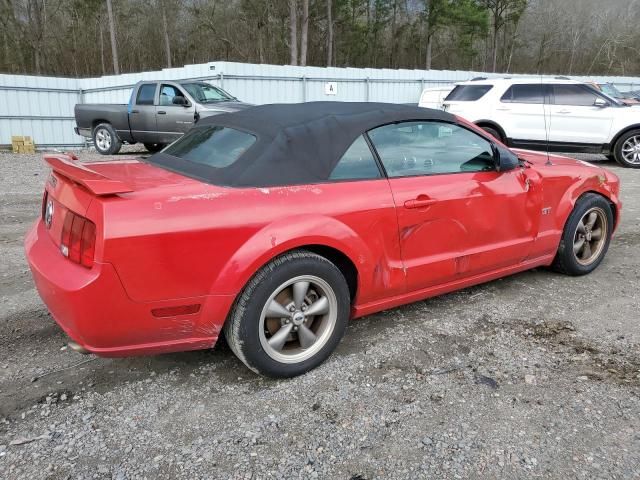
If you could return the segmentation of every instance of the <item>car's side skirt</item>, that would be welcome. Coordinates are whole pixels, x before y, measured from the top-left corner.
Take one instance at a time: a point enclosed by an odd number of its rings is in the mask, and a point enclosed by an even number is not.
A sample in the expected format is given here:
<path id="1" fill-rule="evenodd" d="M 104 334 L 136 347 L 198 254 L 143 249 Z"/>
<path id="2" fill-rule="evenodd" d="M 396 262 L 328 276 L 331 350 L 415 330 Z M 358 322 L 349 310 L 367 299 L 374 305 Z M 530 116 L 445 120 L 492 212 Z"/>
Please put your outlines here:
<path id="1" fill-rule="evenodd" d="M 352 310 L 352 318 L 356 318 L 375 313 L 384 310 L 415 302 L 490 281 L 541 266 L 546 266 L 551 265 L 556 253 L 533 259 L 511 266 L 469 277 L 461 278 L 445 284 L 439 285 L 376 301 L 365 304 L 354 306 Z"/>
<path id="2" fill-rule="evenodd" d="M 507 141 L 507 145 L 514 148 L 518 148 L 541 151 L 560 152 L 575 152 L 601 154 L 608 151 L 608 145 L 600 144 L 577 143 L 567 142 L 552 142 L 533 140 L 512 139 L 508 137 Z"/>

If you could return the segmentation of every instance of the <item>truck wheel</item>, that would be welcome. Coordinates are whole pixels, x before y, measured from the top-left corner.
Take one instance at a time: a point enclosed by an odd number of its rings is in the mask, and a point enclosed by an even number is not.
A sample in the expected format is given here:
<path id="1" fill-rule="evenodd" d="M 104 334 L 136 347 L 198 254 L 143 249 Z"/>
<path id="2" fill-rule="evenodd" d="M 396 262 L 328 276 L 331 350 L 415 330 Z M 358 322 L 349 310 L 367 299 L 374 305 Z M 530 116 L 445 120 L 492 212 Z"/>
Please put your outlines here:
<path id="1" fill-rule="evenodd" d="M 632 130 L 620 136 L 614 147 L 614 156 L 616 161 L 622 166 L 632 168 L 640 168 L 640 130 Z"/>
<path id="2" fill-rule="evenodd" d="M 93 132 L 93 140 L 96 150 L 103 155 L 110 155 L 118 153 L 122 146 L 122 142 L 118 137 L 115 131 L 111 125 L 107 123 L 101 123 L 96 126 Z"/>
<path id="3" fill-rule="evenodd" d="M 161 150 L 165 147 L 165 144 L 159 143 L 144 143 L 144 147 L 150 152 L 153 153 L 157 152 Z"/>

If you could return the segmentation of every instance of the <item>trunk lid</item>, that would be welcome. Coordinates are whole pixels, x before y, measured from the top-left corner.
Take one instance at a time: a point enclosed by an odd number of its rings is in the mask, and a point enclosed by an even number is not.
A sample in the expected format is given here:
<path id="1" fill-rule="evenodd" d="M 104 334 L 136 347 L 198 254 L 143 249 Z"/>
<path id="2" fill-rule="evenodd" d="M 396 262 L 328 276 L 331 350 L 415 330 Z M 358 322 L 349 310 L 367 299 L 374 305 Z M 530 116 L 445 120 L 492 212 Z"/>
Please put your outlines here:
<path id="1" fill-rule="evenodd" d="M 197 181 L 134 159 L 102 162 L 84 163 L 77 162 L 74 155 L 45 155 L 44 160 L 53 169 L 46 182 L 42 205 L 42 219 L 53 242 L 60 248 L 62 241 L 62 233 L 65 220 L 69 212 L 88 219 L 100 228 L 101 219 L 97 218 L 100 209 L 90 208 L 93 202 L 107 201 L 111 198 L 141 193 L 164 187 L 174 190 L 176 186 L 188 184 L 202 184 Z"/>

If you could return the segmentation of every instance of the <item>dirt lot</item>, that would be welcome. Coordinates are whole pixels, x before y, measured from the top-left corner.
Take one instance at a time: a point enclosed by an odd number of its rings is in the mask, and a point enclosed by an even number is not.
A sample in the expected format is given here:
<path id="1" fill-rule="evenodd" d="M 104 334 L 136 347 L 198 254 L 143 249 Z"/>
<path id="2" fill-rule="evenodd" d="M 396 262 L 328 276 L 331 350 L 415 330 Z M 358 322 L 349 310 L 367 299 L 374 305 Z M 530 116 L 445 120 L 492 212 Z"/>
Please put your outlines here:
<path id="1" fill-rule="evenodd" d="M 35 292 L 22 251 L 22 237 L 38 213 L 46 171 L 38 156 L 0 154 L 0 478 L 334 478 L 338 479 L 493 478 L 640 478 L 640 182 L 640 173 L 608 164 L 622 179 L 624 209 L 623 222 L 600 269 L 586 278 L 569 278 L 544 270 L 532 271 L 445 296 L 353 321 L 339 349 L 323 366 L 302 377 L 282 382 L 259 378 L 245 368 L 223 344 L 210 351 L 114 360 L 78 355 L 65 347 L 67 339 L 51 318 Z M 96 157 L 85 151 L 82 158 Z"/>

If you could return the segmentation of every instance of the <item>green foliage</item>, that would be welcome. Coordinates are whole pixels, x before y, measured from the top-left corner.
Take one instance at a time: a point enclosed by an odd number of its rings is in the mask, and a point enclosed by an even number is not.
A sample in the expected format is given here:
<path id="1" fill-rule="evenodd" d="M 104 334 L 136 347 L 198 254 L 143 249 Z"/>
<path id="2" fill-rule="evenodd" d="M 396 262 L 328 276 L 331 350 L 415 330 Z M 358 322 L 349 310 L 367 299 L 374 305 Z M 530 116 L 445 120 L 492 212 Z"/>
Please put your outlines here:
<path id="1" fill-rule="evenodd" d="M 431 47 L 432 68 L 491 70 L 494 57 L 497 71 L 527 72 L 632 74 L 640 72 L 640 60 L 637 54 L 639 11 L 621 0 L 615 0 L 603 10 L 595 0 L 410 0 L 331 0 L 333 25 L 333 49 L 336 66 L 404 68 L 424 68 L 428 43 Z M 121 71 L 126 72 L 163 68 L 167 61 L 165 37 L 169 38 L 171 60 L 174 66 L 220 60 L 285 64 L 289 62 L 289 0 L 113 0 L 117 42 Z M 0 0 L 0 72 L 89 76 L 110 74 L 113 69 L 108 22 L 104 0 Z M 309 0 L 308 65 L 325 65 L 328 33 L 327 0 Z M 162 7 L 166 12 L 167 28 L 162 27 Z M 301 0 L 297 0 L 299 23 L 301 19 Z"/>

